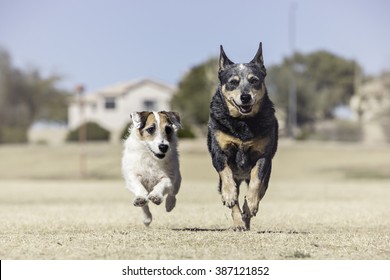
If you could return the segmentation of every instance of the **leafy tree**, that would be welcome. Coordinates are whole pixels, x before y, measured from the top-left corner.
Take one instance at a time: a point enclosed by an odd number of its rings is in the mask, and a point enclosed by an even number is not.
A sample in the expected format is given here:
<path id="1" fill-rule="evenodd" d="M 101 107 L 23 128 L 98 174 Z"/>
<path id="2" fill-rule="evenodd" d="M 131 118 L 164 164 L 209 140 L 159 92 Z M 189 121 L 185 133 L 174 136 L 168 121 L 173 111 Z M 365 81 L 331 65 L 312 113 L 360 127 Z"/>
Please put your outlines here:
<path id="1" fill-rule="evenodd" d="M 34 70 L 23 71 L 14 67 L 9 54 L 0 48 L 0 143 L 7 142 L 27 142 L 27 131 L 29 127 L 34 121 L 43 120 L 65 122 L 67 115 L 67 93 L 58 89 L 56 85 L 60 78 L 56 76 L 45 78 L 41 76 L 38 70 Z"/>
<path id="2" fill-rule="evenodd" d="M 184 129 L 193 125 L 202 126 L 207 124 L 209 116 L 209 107 L 212 95 L 215 93 L 218 83 L 217 70 L 218 72 L 218 60 L 214 58 L 192 68 L 182 79 L 179 84 L 177 93 L 172 100 L 172 107 L 176 110 L 180 112 Z"/>
<path id="3" fill-rule="evenodd" d="M 268 71 L 269 75 L 267 84 L 269 88 L 276 95 L 274 99 L 278 106 L 288 111 L 288 102 L 289 84 L 291 80 L 291 74 L 295 77 L 296 90 L 297 94 L 297 120 L 299 125 L 316 121 L 316 120 L 332 118 L 332 110 L 339 105 L 346 105 L 354 92 L 354 84 L 355 74 L 360 68 L 355 61 L 345 59 L 325 51 L 318 51 L 305 55 L 297 52 L 293 57 L 285 58 L 282 64 L 269 67 Z M 292 67 L 294 70 L 294 74 L 292 74 Z"/>
<path id="4" fill-rule="evenodd" d="M 318 51 L 308 54 L 297 53 L 293 56 L 285 58 L 281 64 L 267 67 L 267 76 L 265 81 L 272 99 L 278 106 L 288 112 L 288 99 L 289 87 L 292 75 L 291 66 L 294 62 L 294 73 L 297 95 L 297 121 L 300 126 L 312 123 L 318 120 L 332 118 L 332 111 L 335 106 L 348 104 L 350 98 L 354 92 L 354 85 L 355 73 L 361 69 L 355 61 L 346 59 L 325 51 Z M 180 81 L 177 93 L 172 100 L 172 107 L 180 112 L 184 127 L 193 125 L 204 127 L 208 120 L 209 114 L 209 105 L 211 97 L 215 92 L 218 84 L 218 61 L 215 57 L 192 68 Z"/>

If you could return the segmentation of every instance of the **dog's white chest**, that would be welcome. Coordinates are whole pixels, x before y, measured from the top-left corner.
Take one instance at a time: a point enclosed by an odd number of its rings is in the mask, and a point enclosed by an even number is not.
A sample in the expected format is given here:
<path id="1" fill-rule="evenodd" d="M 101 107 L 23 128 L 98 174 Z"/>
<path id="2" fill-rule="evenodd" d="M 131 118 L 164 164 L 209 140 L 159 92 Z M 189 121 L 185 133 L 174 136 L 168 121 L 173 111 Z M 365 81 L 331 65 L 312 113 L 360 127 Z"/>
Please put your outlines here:
<path id="1" fill-rule="evenodd" d="M 134 174 L 148 191 L 151 191 L 156 184 L 164 177 L 169 177 L 165 169 L 166 169 L 164 165 L 158 162 L 147 153 L 130 151 L 124 155 L 123 162 L 123 167 L 122 165 L 124 175 L 129 174 Z"/>

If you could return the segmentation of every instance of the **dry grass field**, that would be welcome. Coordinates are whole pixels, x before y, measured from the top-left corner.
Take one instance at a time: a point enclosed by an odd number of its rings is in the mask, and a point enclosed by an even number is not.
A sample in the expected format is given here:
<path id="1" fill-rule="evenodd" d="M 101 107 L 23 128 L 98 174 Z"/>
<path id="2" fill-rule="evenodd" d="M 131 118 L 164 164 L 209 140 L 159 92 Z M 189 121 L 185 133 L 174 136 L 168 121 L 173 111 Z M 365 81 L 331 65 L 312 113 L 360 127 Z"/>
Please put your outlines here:
<path id="1" fill-rule="evenodd" d="M 217 189 L 217 177 L 202 141 L 195 142 L 182 142 L 180 146 L 183 181 L 176 208 L 170 213 L 166 213 L 163 206 L 151 206 L 154 220 L 149 228 L 144 227 L 140 218 L 140 210 L 131 205 L 132 195 L 125 189 L 120 174 L 121 147 L 102 144 L 91 144 L 87 146 L 89 179 L 80 179 L 78 171 L 78 148 L 75 144 L 62 147 L 34 146 L 0 146 L 0 259 L 385 259 L 390 260 L 390 147 L 365 147 L 357 145 L 312 143 L 282 143 L 275 158 L 270 186 L 249 232 L 234 232 L 229 229 L 231 222 L 229 210 L 222 205 Z"/>

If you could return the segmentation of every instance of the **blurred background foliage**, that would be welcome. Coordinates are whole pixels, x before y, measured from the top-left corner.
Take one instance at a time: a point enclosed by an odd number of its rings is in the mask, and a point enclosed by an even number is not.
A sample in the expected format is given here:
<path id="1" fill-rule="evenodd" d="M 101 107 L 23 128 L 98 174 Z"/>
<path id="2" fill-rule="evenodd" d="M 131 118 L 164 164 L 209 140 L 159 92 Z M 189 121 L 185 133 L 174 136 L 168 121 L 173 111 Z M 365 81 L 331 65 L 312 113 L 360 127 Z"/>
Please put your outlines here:
<path id="1" fill-rule="evenodd" d="M 84 124 L 85 134 L 85 140 L 88 141 L 108 141 L 110 137 L 110 133 L 109 131 L 98 124 L 94 122 L 87 122 Z M 66 141 L 71 142 L 75 142 L 79 141 L 79 135 L 81 127 L 81 126 L 69 131 L 66 138 Z"/>
<path id="2" fill-rule="evenodd" d="M 297 95 L 297 123 L 301 133 L 298 139 L 307 139 L 313 131 L 316 123 L 334 119 L 332 112 L 338 106 L 348 105 L 355 92 L 356 73 L 362 73 L 363 69 L 353 60 L 346 59 L 323 50 L 306 54 L 299 53 L 286 57 L 280 64 L 272 65 L 266 65 L 267 71 L 266 83 L 269 93 L 277 108 L 285 112 L 282 117 L 287 119 L 289 86 L 292 77 L 294 77 Z M 45 77 L 36 69 L 19 69 L 13 65 L 11 57 L 6 50 L 0 48 L 0 143 L 27 142 L 27 129 L 35 122 L 43 121 L 48 122 L 67 123 L 67 103 L 70 93 L 61 89 L 57 84 L 63 78 L 56 75 Z M 194 66 L 183 76 L 178 85 L 177 91 L 172 100 L 172 109 L 180 112 L 183 126 L 178 137 L 193 138 L 197 135 L 205 135 L 209 113 L 209 106 L 212 95 L 216 92 L 218 84 L 218 58 L 211 58 L 206 61 Z M 331 135 L 339 135 L 338 132 L 347 130 L 355 142 L 360 139 L 360 129 L 358 125 L 350 126 L 345 122 L 334 122 L 332 127 L 325 126 L 323 135 L 316 135 L 317 139 L 332 139 Z M 126 136 L 127 126 L 121 135 L 121 139 Z M 349 138 L 341 132 L 343 140 L 348 140 Z"/>
<path id="3" fill-rule="evenodd" d="M 43 77 L 38 69 L 18 69 L 12 63 L 12 59 L 6 50 L 0 48 L 0 143 L 27 142 L 27 130 L 34 122 L 42 120 L 65 123 L 67 119 L 67 98 L 69 94 L 63 90 L 58 88 L 57 84 L 62 78 L 58 76 Z"/>
<path id="4" fill-rule="evenodd" d="M 303 129 L 301 137 L 305 138 L 305 133 L 310 133 L 310 128 L 318 121 L 333 119 L 332 111 L 338 106 L 347 105 L 354 93 L 355 74 L 362 71 L 360 66 L 355 61 L 346 59 L 326 51 L 317 51 L 309 54 L 296 53 L 292 56 L 286 57 L 280 64 L 267 66 L 266 86 L 271 97 L 277 107 L 285 112 L 288 112 L 288 98 L 290 82 L 293 74 L 297 92 L 297 118 L 298 126 Z M 209 106 L 212 95 L 216 92 L 218 81 L 217 73 L 218 69 L 218 58 L 212 58 L 191 68 L 180 81 L 177 92 L 172 101 L 172 108 L 180 112 L 187 127 L 200 128 L 203 133 L 208 122 Z"/>
<path id="5" fill-rule="evenodd" d="M 185 74 L 179 83 L 177 92 L 174 96 L 171 103 L 173 109 L 179 111 L 182 119 L 183 127 L 205 126 L 207 124 L 209 116 L 209 109 L 211 97 L 216 90 L 218 83 L 218 79 L 217 75 L 218 69 L 218 61 L 216 58 L 212 58 L 204 62 L 191 68 L 189 72 Z"/>
<path id="6" fill-rule="evenodd" d="M 287 111 L 288 109 L 288 102 L 289 84 L 291 80 L 291 75 L 294 75 L 297 93 L 297 121 L 300 126 L 320 120 L 329 119 L 333 118 L 332 112 L 334 108 L 338 106 L 347 105 L 354 93 L 355 73 L 361 69 L 354 60 L 348 60 L 325 51 L 318 51 L 308 54 L 295 53 L 294 56 L 285 58 L 281 64 L 269 67 L 268 72 L 269 74 L 266 83 L 272 95 L 277 106 Z M 291 72 L 293 63 L 294 74 Z"/>

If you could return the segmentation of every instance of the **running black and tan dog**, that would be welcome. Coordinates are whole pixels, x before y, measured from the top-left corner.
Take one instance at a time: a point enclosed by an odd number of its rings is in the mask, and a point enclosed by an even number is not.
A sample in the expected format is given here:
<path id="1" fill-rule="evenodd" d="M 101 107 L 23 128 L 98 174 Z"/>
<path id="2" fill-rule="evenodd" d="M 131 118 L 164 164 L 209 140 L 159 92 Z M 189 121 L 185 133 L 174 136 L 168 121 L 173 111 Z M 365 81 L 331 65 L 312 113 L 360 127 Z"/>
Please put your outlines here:
<path id="1" fill-rule="evenodd" d="M 259 48 L 253 60 L 248 63 L 240 64 L 233 63 L 226 55 L 222 46 L 220 51 L 219 70 L 218 74 L 220 83 L 217 91 L 213 97 L 210 106 L 210 116 L 208 126 L 208 148 L 212 158 L 213 166 L 219 174 L 219 189 L 221 193 L 223 204 L 232 209 L 233 230 L 250 230 L 250 219 L 257 214 L 259 203 L 265 194 L 271 174 L 272 159 L 277 150 L 278 132 L 278 125 L 273 104 L 269 98 L 264 81 L 266 74 L 266 70 L 263 63 L 262 44 L 260 43 Z M 239 205 L 239 186 L 244 181 L 249 185 L 244 201 L 242 211 Z"/>

